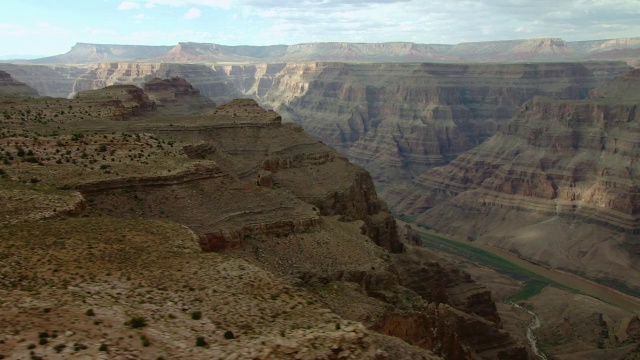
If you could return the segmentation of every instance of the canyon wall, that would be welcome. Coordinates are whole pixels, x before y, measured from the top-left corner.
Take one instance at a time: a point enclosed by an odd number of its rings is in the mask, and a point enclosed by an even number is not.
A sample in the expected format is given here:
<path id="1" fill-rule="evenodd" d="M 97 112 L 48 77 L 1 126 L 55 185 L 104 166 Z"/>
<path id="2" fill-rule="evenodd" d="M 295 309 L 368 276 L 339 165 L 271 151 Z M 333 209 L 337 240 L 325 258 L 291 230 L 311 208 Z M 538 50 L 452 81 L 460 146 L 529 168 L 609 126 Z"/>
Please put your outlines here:
<path id="1" fill-rule="evenodd" d="M 589 89 L 604 81 L 629 70 L 623 63 L 575 63 L 493 65 L 489 64 L 452 65 L 436 64 L 363 64 L 319 63 L 289 64 L 274 77 L 271 90 L 259 99 L 282 114 L 283 118 L 301 124 L 308 132 L 345 153 L 353 160 L 368 169 L 380 185 L 406 179 L 431 167 L 445 164 L 463 152 L 479 144 L 490 136 L 516 113 L 521 104 L 537 95 L 551 96 L 564 99 L 577 99 L 585 97 Z"/>
<path id="2" fill-rule="evenodd" d="M 623 284 L 637 291 L 640 287 L 640 238 L 638 234 L 640 206 L 638 175 L 639 124 L 638 97 L 640 86 L 640 71 L 635 71 L 595 89 L 586 100 L 576 101 L 537 97 L 525 104 L 517 115 L 484 143 L 458 157 L 448 165 L 423 172 L 411 185 L 401 189 L 388 189 L 387 198 L 399 212 L 433 228 L 465 238 L 493 244 L 554 267 L 567 269 L 612 284 Z"/>

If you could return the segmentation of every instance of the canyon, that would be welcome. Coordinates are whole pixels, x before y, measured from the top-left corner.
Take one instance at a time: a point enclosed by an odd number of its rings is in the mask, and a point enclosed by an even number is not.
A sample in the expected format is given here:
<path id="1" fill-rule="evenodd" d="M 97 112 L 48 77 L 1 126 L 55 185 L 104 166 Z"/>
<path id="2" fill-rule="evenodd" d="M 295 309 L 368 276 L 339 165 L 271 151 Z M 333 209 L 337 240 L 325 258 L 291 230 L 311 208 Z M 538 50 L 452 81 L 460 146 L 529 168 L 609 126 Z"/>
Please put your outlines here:
<path id="1" fill-rule="evenodd" d="M 637 113 L 640 72 L 636 69 L 593 90 L 586 100 L 565 100 L 537 97 L 525 104 L 517 115 L 484 143 L 460 156 L 446 166 L 428 170 L 416 178 L 413 184 L 402 190 L 392 190 L 387 198 L 395 208 L 443 232 L 454 232 L 461 237 L 496 245 L 553 267 L 566 269 L 606 283 L 626 286 L 628 292 L 636 293 L 639 288 L 638 275 L 636 188 L 635 168 L 637 153 Z"/>
<path id="2" fill-rule="evenodd" d="M 0 63 L 0 69 L 37 90 L 57 113 L 68 105 L 85 108 L 98 98 L 100 105 L 84 116 L 101 121 L 89 123 L 65 114 L 33 128 L 65 132 L 142 134 L 142 143 L 165 147 L 163 156 L 140 160 L 152 164 L 111 164 L 100 172 L 79 169 L 55 174 L 23 166 L 9 170 L 9 176 L 28 182 L 31 177 L 59 188 L 74 188 L 78 193 L 62 213 L 132 219 L 139 217 L 167 219 L 189 227 L 201 248 L 236 258 L 309 288 L 334 315 L 362 324 L 367 338 L 389 354 L 419 351 L 375 334 L 391 335 L 446 358 L 527 358 L 525 328 L 531 323 L 528 313 L 506 307 L 507 295 L 526 285 L 516 279 L 508 280 L 464 260 L 416 248 L 421 239 L 397 224 L 391 213 L 440 235 L 506 250 L 537 264 L 581 276 L 635 296 L 640 292 L 638 252 L 636 182 L 638 83 L 638 38 L 573 43 L 554 38 L 452 45 L 388 44 L 307 44 L 265 47 L 227 47 L 214 44 L 181 43 L 174 47 L 134 47 L 78 43 L 68 54 L 27 62 Z M 539 316 L 542 350 L 559 358 L 633 358 L 638 316 L 551 286 L 522 304 Z M 145 147 L 134 142 L 115 154 L 136 153 Z M 21 125 L 14 101 L 10 122 L 11 126 Z M 11 86 L 22 84 L 3 74 L 0 79 Z M 45 96 L 68 98 L 61 106 Z M 577 327 L 590 328 L 588 336 L 573 331 Z M 130 139 L 113 137 L 114 142 L 130 143 Z M 471 281 L 467 272 L 487 286 Z M 83 183 L 75 183 L 81 170 Z M 34 96 L 33 88 L 21 94 Z M 168 143 L 180 145 L 169 151 Z"/>

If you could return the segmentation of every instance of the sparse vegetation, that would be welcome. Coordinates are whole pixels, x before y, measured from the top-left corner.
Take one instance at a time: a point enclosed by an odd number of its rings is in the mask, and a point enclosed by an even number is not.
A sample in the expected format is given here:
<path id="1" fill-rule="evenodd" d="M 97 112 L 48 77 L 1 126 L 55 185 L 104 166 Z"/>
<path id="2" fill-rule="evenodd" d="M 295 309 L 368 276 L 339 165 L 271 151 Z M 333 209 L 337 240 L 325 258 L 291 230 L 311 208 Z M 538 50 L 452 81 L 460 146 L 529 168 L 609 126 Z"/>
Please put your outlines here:
<path id="1" fill-rule="evenodd" d="M 59 344 L 53 347 L 57 354 L 58 353 L 62 352 L 66 347 L 66 345 L 64 344 Z"/>
<path id="2" fill-rule="evenodd" d="M 142 317 L 134 317 L 129 320 L 125 322 L 125 325 L 135 329 L 144 327 L 148 324 L 146 324 L 146 320 Z"/>
<path id="3" fill-rule="evenodd" d="M 141 335 L 141 342 L 144 347 L 149 347 L 151 343 L 149 339 L 144 335 Z"/>
<path id="4" fill-rule="evenodd" d="M 203 347 L 207 345 L 207 342 L 206 342 L 204 337 L 202 336 L 198 336 L 196 340 L 196 346 L 201 347 Z"/>

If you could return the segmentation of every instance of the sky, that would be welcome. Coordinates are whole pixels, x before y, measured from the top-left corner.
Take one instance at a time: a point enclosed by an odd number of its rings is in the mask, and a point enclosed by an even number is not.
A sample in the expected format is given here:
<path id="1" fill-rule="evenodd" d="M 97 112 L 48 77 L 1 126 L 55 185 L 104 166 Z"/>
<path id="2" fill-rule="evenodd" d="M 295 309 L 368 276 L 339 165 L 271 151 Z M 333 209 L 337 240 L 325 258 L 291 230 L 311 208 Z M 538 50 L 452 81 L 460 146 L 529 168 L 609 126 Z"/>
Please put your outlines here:
<path id="1" fill-rule="evenodd" d="M 317 42 L 383 42 L 400 41 L 430 44 L 455 44 L 467 42 L 552 37 L 572 41 L 634 37 L 640 37 L 640 0 L 464 0 L 371 0 L 99 0 L 2 0 L 0 19 L 0 58 L 6 58 L 12 55 L 54 55 L 67 52 L 76 42 L 106 44 L 174 45 L 180 42 L 202 42 L 229 45 L 266 45 Z"/>

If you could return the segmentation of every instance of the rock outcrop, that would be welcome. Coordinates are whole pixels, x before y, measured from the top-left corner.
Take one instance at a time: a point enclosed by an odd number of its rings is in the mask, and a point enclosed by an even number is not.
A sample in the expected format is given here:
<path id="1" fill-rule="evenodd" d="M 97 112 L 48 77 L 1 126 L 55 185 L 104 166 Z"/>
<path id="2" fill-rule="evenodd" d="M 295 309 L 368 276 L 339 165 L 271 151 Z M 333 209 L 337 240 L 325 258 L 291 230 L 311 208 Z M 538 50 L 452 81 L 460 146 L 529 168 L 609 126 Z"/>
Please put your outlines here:
<path id="1" fill-rule="evenodd" d="M 640 288 L 639 277 L 629 274 L 640 274 L 638 246 L 639 207 L 637 171 L 638 143 L 638 91 L 640 87 L 640 72 L 634 71 L 594 90 L 587 100 L 571 101 L 537 97 L 523 106 L 520 112 L 495 135 L 476 148 L 460 156 L 448 165 L 425 172 L 408 189 L 389 192 L 392 206 L 409 216 L 415 216 L 417 221 L 464 238 L 487 242 L 517 252 L 523 256 L 553 266 L 567 269 L 614 284 L 623 283 L 636 290 Z"/>
<path id="2" fill-rule="evenodd" d="M 133 85 L 112 85 L 99 90 L 89 90 L 80 92 L 76 94 L 75 98 L 90 102 L 100 106 L 111 108 L 112 111 L 106 115 L 115 120 L 124 120 L 132 116 L 138 115 L 144 112 L 155 109 L 155 103 L 151 101 L 143 89 Z"/>
<path id="3" fill-rule="evenodd" d="M 168 79 L 153 78 L 144 84 L 144 91 L 155 104 L 162 109 L 170 109 L 172 113 L 185 114 L 204 113 L 216 108 L 216 104 L 210 99 L 202 95 L 198 89 L 194 88 L 191 84 L 181 77 L 176 76 Z"/>

